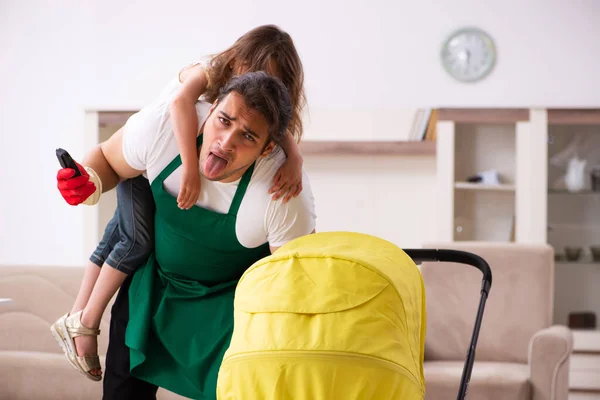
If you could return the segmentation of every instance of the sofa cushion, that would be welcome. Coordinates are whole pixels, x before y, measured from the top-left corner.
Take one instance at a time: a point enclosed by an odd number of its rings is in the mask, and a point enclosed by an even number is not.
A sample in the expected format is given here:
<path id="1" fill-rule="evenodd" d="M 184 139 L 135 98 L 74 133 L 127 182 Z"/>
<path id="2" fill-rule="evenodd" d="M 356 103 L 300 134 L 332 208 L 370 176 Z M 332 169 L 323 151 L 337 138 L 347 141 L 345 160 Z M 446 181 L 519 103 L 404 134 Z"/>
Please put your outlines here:
<path id="1" fill-rule="evenodd" d="M 472 372 L 467 399 L 472 400 L 530 400 L 529 366 L 524 364 L 495 362 L 476 362 Z M 453 399 L 457 397 L 460 382 L 465 361 L 458 362 L 446 361 L 429 361 L 424 363 L 424 370 L 426 385 L 426 400 L 432 400 Z"/>
<path id="2" fill-rule="evenodd" d="M 9 265 L 2 265 L 0 269 L 0 297 L 12 298 L 15 302 L 0 305 L 0 400 L 41 399 L 53 399 L 69 400 L 102 398 L 102 381 L 96 382 L 90 380 L 77 371 L 70 365 L 50 332 L 50 324 L 71 309 L 84 273 L 84 267 Z M 104 314 L 100 327 L 102 331 L 98 340 L 101 363 L 104 370 L 105 363 L 104 358 L 108 341 L 111 301 Z M 186 399 L 160 388 L 156 399 L 161 400 Z"/>
<path id="3" fill-rule="evenodd" d="M 54 339 L 50 332 L 50 325 L 57 319 L 69 311 L 73 305 L 84 273 L 84 267 L 30 266 L 0 266 L 0 297 L 7 297 L 15 300 L 10 304 L 0 305 L 0 350 L 10 351 L 17 350 L 46 352 L 62 354 L 61 349 Z M 108 339 L 111 301 L 100 324 L 101 334 L 98 340 L 100 354 L 106 354 Z"/>
<path id="4" fill-rule="evenodd" d="M 551 325 L 554 281 L 553 248 L 544 244 L 469 242 L 450 243 L 427 243 L 424 248 L 442 248 L 462 250 L 474 253 L 484 258 L 490 265 L 493 276 L 493 283 L 486 305 L 477 347 L 477 361 L 528 363 L 529 342 L 535 333 Z M 427 295 L 427 334 L 425 346 L 425 359 L 433 361 L 455 361 L 464 360 L 472 335 L 474 323 L 480 298 L 482 275 L 477 269 L 468 265 L 452 263 L 435 263 L 425 262 L 421 267 Z"/>
<path id="5" fill-rule="evenodd" d="M 0 386 L 3 398 L 14 400 L 29 399 L 43 400 L 48 399 L 100 399 L 102 395 L 102 382 L 95 382 L 88 379 L 70 365 L 63 354 L 29 351 L 0 351 Z M 104 360 L 102 356 L 100 361 L 104 366 Z"/>
<path id="6" fill-rule="evenodd" d="M 0 399 L 21 400 L 54 400 L 58 399 L 66 400 L 102 399 L 102 381 L 95 382 L 87 378 L 70 365 L 63 354 L 29 351 L 0 351 Z M 160 388 L 157 396 L 157 400 L 177 400 L 186 398 Z M 101 366 L 105 366 L 105 358 L 101 356 Z"/>

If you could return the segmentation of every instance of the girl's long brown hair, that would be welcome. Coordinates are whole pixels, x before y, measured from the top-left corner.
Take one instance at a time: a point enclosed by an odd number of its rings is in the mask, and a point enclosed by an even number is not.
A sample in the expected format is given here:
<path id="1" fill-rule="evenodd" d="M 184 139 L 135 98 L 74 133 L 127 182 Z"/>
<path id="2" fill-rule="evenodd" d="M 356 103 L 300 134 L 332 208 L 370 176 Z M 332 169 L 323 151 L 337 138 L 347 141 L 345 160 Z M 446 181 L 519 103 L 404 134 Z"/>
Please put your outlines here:
<path id="1" fill-rule="evenodd" d="M 290 35 L 274 25 L 265 25 L 254 28 L 242 36 L 229 48 L 224 51 L 213 56 L 207 68 L 208 80 L 208 85 L 205 95 L 206 99 L 212 102 L 218 97 L 220 88 L 224 86 L 236 70 L 241 70 L 245 72 L 262 71 L 270 72 L 282 80 L 289 92 L 292 104 L 292 117 L 287 130 L 299 143 L 303 133 L 303 126 L 301 114 L 306 102 L 306 98 L 304 90 L 304 76 L 302 63 Z"/>

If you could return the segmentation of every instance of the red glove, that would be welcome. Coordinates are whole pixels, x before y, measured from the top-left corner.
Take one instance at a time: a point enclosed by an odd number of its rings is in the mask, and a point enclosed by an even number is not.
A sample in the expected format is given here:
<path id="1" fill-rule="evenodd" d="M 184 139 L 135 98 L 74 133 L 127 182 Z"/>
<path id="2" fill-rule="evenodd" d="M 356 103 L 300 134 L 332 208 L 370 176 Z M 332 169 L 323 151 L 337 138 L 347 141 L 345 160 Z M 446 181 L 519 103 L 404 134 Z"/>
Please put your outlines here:
<path id="1" fill-rule="evenodd" d="M 57 174 L 57 186 L 62 196 L 68 204 L 75 206 L 82 203 L 95 192 L 96 188 L 93 182 L 90 182 L 88 173 L 81 165 L 76 162 L 75 163 L 81 173 L 81 176 L 73 177 L 75 170 L 68 168 L 60 169 Z"/>

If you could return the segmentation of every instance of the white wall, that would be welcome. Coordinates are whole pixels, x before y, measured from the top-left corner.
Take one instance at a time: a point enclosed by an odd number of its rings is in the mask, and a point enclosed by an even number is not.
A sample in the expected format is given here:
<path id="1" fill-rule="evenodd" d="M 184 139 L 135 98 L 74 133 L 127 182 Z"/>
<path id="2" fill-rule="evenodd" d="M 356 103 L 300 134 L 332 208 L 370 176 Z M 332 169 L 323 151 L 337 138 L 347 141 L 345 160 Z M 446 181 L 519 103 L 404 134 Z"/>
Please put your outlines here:
<path id="1" fill-rule="evenodd" d="M 39 1 L 3 0 L 0 4 L 0 125 L 2 154 L 0 168 L 3 194 L 0 198 L 0 263 L 80 264 L 84 257 L 82 249 L 83 212 L 65 205 L 55 189 L 56 162 L 54 148 L 64 147 L 80 159 L 84 150 L 83 125 L 84 109 L 137 109 L 153 98 L 169 78 L 183 65 L 204 54 L 222 49 L 250 28 L 263 23 L 276 23 L 292 34 L 304 62 L 310 110 L 334 109 L 351 117 L 353 110 L 389 110 L 391 115 L 400 108 L 423 106 L 487 106 L 491 107 L 534 106 L 599 106 L 600 88 L 597 72 L 600 50 L 599 32 L 600 2 L 546 0 L 484 2 L 473 0 L 437 1 L 326 1 L 236 0 L 227 2 L 185 1 Z M 341 228 L 373 232 L 407 246 L 419 245 L 435 222 L 432 215 L 435 160 L 403 158 L 347 160 L 308 158 L 305 163 L 312 177 L 320 215 L 321 230 Z M 474 24 L 486 29 L 496 40 L 499 56 L 497 67 L 488 80 L 476 85 L 461 85 L 448 78 L 438 63 L 439 46 L 446 34 L 457 27 Z M 356 132 L 327 132 L 336 138 L 356 137 Z M 364 132 L 364 137 L 389 137 L 389 132 Z M 307 138 L 325 138 L 321 131 L 307 131 Z"/>

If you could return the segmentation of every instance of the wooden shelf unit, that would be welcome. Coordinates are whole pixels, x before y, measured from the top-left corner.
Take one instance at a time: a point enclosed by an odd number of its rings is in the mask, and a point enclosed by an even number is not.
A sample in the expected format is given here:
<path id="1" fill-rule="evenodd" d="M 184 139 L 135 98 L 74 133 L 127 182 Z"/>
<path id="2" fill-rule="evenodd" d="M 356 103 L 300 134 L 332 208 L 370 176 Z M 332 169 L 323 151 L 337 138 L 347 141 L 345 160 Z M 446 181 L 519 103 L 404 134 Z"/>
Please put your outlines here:
<path id="1" fill-rule="evenodd" d="M 523 108 L 505 108 L 501 109 L 479 108 L 458 109 L 456 108 L 440 108 L 438 111 L 438 121 L 451 121 L 455 123 L 477 123 L 494 124 L 515 123 L 519 121 L 528 121 L 530 117 L 530 110 Z"/>
<path id="2" fill-rule="evenodd" d="M 412 156 L 435 156 L 436 152 L 436 145 L 434 141 L 313 141 L 305 140 L 300 143 L 301 154 L 306 155 L 313 155 L 317 156 L 326 155 L 361 155 Z M 129 117 L 137 111 L 130 110 L 128 111 L 98 111 L 98 124 L 100 128 L 104 128 L 111 127 L 116 128 L 124 125 Z"/>
<path id="3" fill-rule="evenodd" d="M 301 141 L 300 146 L 302 155 L 395 155 L 418 156 L 434 156 L 436 153 L 436 145 L 434 141 L 337 141 Z"/>
<path id="4" fill-rule="evenodd" d="M 473 190 L 478 191 L 476 190 L 487 191 L 498 191 L 515 192 L 515 184 L 494 184 L 496 185 L 488 184 L 483 184 L 467 182 L 458 182 L 458 181 L 454 183 L 455 189 L 466 190 Z"/>
<path id="5" fill-rule="evenodd" d="M 440 218 L 438 225 L 438 241 L 513 241 L 516 237 L 525 237 L 531 230 L 526 219 L 519 220 L 515 215 L 527 213 L 531 207 L 524 177 L 527 166 L 522 162 L 527 159 L 525 152 L 532 147 L 531 140 L 528 134 L 532 110 L 523 108 L 507 108 L 497 109 L 481 108 L 459 109 L 443 108 L 438 111 L 437 153 L 436 153 Z M 488 170 L 495 170 L 499 172 L 500 184 L 471 183 L 465 180 L 472 176 Z"/>
<path id="6" fill-rule="evenodd" d="M 596 399 L 600 398 L 600 330 L 585 330 L 573 329 L 573 350 L 569 362 L 569 399 Z"/>
<path id="7" fill-rule="evenodd" d="M 590 247 L 600 245 L 600 217 L 597 212 L 600 201 L 600 192 L 591 191 L 590 169 L 600 161 L 600 124 L 600 109 L 550 108 L 545 110 L 547 115 L 547 160 L 545 171 L 547 211 L 545 221 L 548 229 L 546 242 L 554 248 L 557 256 L 555 271 L 555 286 L 554 323 L 567 324 L 569 314 L 573 312 L 594 312 L 600 319 L 600 292 L 596 289 L 600 283 L 599 262 L 593 260 Z M 586 337 L 592 335 L 598 343 L 594 356 L 596 365 L 593 379 L 589 368 L 582 365 L 581 355 L 575 354 L 572 363 L 570 388 L 581 393 L 591 389 L 600 399 L 600 384 L 597 384 L 600 373 L 600 354 L 598 350 L 600 345 L 598 331 L 592 332 L 581 331 L 579 336 Z M 585 170 L 586 187 L 581 192 L 569 192 L 559 185 L 566 171 L 567 161 L 575 154 L 588 161 Z M 578 247 L 583 250 L 578 260 L 571 261 L 564 259 L 565 247 Z M 588 349 L 576 349 L 575 353 L 585 353 Z M 578 140 L 577 149 L 573 147 L 577 143 L 572 140 Z M 557 164 L 560 159 L 565 161 Z"/>
<path id="8" fill-rule="evenodd" d="M 552 108 L 509 109 L 440 109 L 438 115 L 437 151 L 436 156 L 438 187 L 438 241 L 474 240 L 485 241 L 508 238 L 506 221 L 499 221 L 499 216 L 508 220 L 509 206 L 514 204 L 515 218 L 515 241 L 525 243 L 549 243 L 555 250 L 553 324 L 568 325 L 568 313 L 590 311 L 600 320 L 599 262 L 593 260 L 589 250 L 591 246 L 600 246 L 600 215 L 597 211 L 600 203 L 600 192 L 592 192 L 589 187 L 577 194 L 550 185 L 565 172 L 566 167 L 557 167 L 550 163 L 551 157 L 569 146 L 574 135 L 582 135 L 580 157 L 589 159 L 588 167 L 600 162 L 600 141 L 585 135 L 600 135 L 600 109 Z M 489 161 L 480 156 L 475 164 L 468 159 L 472 155 L 459 153 L 459 136 L 495 132 L 499 135 L 508 132 L 498 127 L 507 124 L 514 126 L 515 143 L 490 136 L 483 141 L 494 140 L 497 145 L 489 144 L 493 151 L 489 154 L 500 167 L 502 163 L 496 154 L 506 152 L 514 144 L 514 157 L 504 163 L 514 163 L 514 182 L 503 182 L 504 186 L 482 187 L 465 181 L 464 173 Z M 600 399 L 600 326 L 592 331 L 574 331 L 574 350 L 570 362 L 570 399 Z M 572 262 L 560 257 L 566 246 L 584 248 L 581 259 Z M 477 152 L 486 148 L 473 145 L 468 148 Z M 470 168 L 459 168 L 466 162 Z M 463 207 L 458 207 L 453 203 L 461 203 Z M 565 153 L 565 160 L 572 156 Z"/>
<path id="9" fill-rule="evenodd" d="M 600 109 L 558 109 L 552 108 L 547 110 L 547 119 L 549 125 L 596 125 L 600 124 Z"/>

